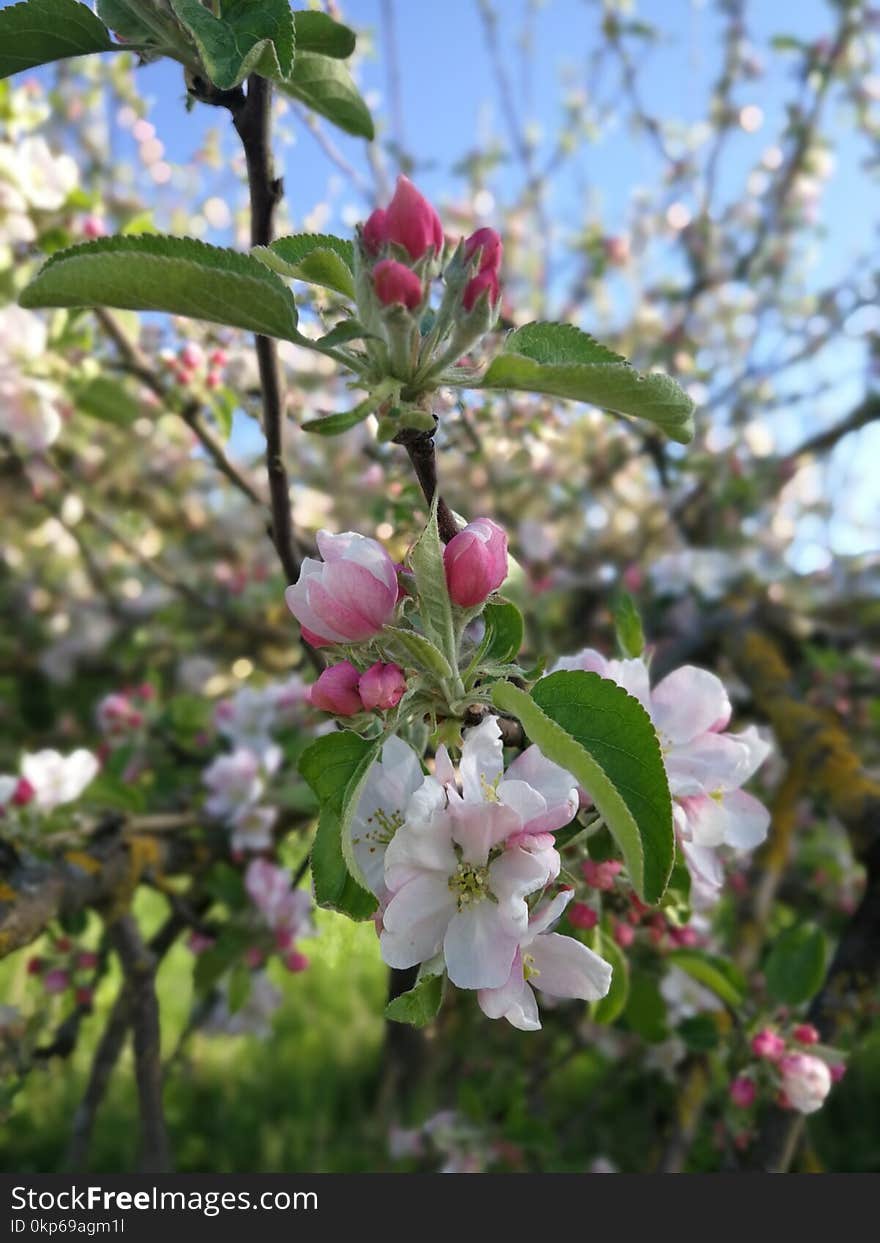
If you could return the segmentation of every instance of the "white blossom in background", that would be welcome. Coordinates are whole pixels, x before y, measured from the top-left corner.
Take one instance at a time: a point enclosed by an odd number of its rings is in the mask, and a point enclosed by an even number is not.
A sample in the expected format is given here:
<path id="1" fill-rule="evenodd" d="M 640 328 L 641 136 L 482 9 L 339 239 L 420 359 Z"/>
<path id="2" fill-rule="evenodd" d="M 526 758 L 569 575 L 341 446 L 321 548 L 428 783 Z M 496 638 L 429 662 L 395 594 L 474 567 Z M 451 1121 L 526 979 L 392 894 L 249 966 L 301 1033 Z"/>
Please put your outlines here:
<path id="1" fill-rule="evenodd" d="M 35 753 L 25 754 L 22 759 L 21 774 L 33 789 L 33 805 L 40 811 L 49 812 L 62 805 L 77 800 L 97 774 L 100 766 L 97 757 L 86 749 L 78 749 L 66 756 L 54 750 L 47 749 Z"/>

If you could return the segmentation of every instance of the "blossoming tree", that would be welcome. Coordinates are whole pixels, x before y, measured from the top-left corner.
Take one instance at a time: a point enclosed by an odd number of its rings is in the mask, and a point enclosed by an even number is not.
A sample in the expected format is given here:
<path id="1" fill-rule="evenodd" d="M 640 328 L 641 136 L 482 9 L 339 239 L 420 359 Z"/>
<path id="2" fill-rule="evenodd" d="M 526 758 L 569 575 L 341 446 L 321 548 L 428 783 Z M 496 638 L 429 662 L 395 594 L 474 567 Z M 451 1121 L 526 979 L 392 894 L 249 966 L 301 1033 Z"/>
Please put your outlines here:
<path id="1" fill-rule="evenodd" d="M 112 951 L 125 977 L 105 1029 L 70 1158 L 82 1162 L 107 1072 L 132 1028 L 146 1169 L 172 1163 L 164 1119 L 155 964 L 185 932 L 198 996 L 193 1026 L 261 1030 L 279 997 L 266 968 L 306 971 L 315 906 L 376 927 L 379 955 L 390 971 L 388 1048 L 401 1099 L 427 1053 L 412 1028 L 503 1020 L 524 1044 L 558 1020 L 578 1050 L 584 1014 L 594 1039 L 635 1039 L 648 1057 L 672 1034 L 683 1107 L 669 1119 L 661 1168 L 682 1168 L 704 1108 L 724 1117 L 733 1159 L 745 1167 L 786 1168 L 804 1115 L 818 1111 L 844 1064 L 835 996 L 855 994 L 872 970 L 876 786 L 822 704 L 801 703 L 777 640 L 733 597 L 700 620 L 680 612 L 664 645 L 646 638 L 634 597 L 652 595 L 632 555 L 620 586 L 587 571 L 554 577 L 546 525 L 516 511 L 562 486 L 535 461 L 494 480 L 485 442 L 512 440 L 532 417 L 576 445 L 586 427 L 595 433 L 596 487 L 615 475 L 619 437 L 632 437 L 656 465 L 664 495 L 698 431 L 694 489 L 667 504 L 684 539 L 712 498 L 712 464 L 693 391 L 669 376 L 700 327 L 687 316 L 721 278 L 709 238 L 689 236 L 694 288 L 664 354 L 638 368 L 566 319 L 523 321 L 516 308 L 517 277 L 502 223 L 452 226 L 406 176 L 345 237 L 314 231 L 275 236 L 283 187 L 273 168 L 273 97 L 370 141 L 373 122 L 348 70 L 355 34 L 319 10 L 155 0 L 27 0 L 0 10 L 0 73 L 6 77 L 68 56 L 178 61 L 191 106 L 217 109 L 240 141 L 249 192 L 249 245 L 223 247 L 128 222 L 114 233 L 84 199 L 73 237 L 51 218 L 67 210 L 77 173 L 33 136 L 20 142 L 23 175 L 2 181 L 2 225 L 17 258 L 10 302 L 0 313 L 0 424 L 13 473 L 82 562 L 90 585 L 154 660 L 166 639 L 161 611 L 133 623 L 94 551 L 97 539 L 152 576 L 189 621 L 192 660 L 199 659 L 199 625 L 248 678 L 257 652 L 299 642 L 296 658 L 233 694 L 182 693 L 157 676 L 109 688 L 90 706 L 100 747 L 26 747 L 0 778 L 3 837 L 0 951 L 19 951 L 61 921 L 25 969 L 47 995 L 73 1004 L 51 1043 L 12 1011 L 2 1026 L 10 1103 L 30 1068 L 74 1044 Z M 192 447 L 245 506 L 224 534 L 222 513 L 192 506 L 176 567 L 161 563 L 155 542 L 106 516 L 114 491 L 75 425 L 84 416 L 112 426 L 115 453 L 138 458 L 141 410 L 159 407 L 188 438 L 163 429 L 132 486 L 162 528 L 162 474 L 193 472 Z M 799 803 L 812 788 L 869 861 L 869 887 L 827 976 L 827 935 L 795 908 L 763 946 Z M 289 415 L 298 401 L 314 446 L 303 470 L 339 503 L 311 546 L 292 518 Z M 445 1143 L 451 1168 L 467 1168 L 477 1141 L 460 1119 L 440 1116 L 394 1141 L 412 1158 Z M 257 413 L 264 443 L 264 478 L 236 466 L 226 442 L 236 409 Z M 166 894 L 168 917 L 147 942 L 130 906 L 139 884 Z M 285 364 L 293 347 L 343 409 L 319 414 Z M 836 43 L 814 58 L 820 99 L 859 23 L 845 4 Z M 627 240 L 608 236 L 587 247 L 588 284 L 630 259 Z M 561 657 L 544 597 L 567 587 L 577 651 Z M 483 486 L 456 487 L 461 426 L 482 471 Z M 611 18 L 606 34 L 631 92 L 636 89 L 624 28 Z M 701 553 L 689 547 L 663 556 L 676 591 Z M 777 226 L 759 220 L 752 252 L 731 259 L 741 281 Z M 155 344 L 170 316 L 188 339 L 162 357 Z M 89 907 L 104 921 L 97 949 L 78 941 Z M 57 499 L 76 480 L 78 454 L 92 500 Z M 353 479 L 349 444 L 370 445 L 371 466 Z M 840 436 L 876 417 L 876 400 L 847 418 Z M 257 367 L 230 366 L 250 335 Z M 401 458 L 417 485 L 397 504 Z M 597 599 L 605 613 L 603 652 L 590 617 Z M 774 767 L 764 786 L 773 807 L 745 787 Z M 208 589 L 194 568 L 209 559 L 218 568 Z M 734 692 L 704 662 L 738 675 Z M 371 488 L 393 516 L 377 524 Z M 88 357 L 96 323 L 103 362 Z M 47 348 L 70 362 L 45 370 Z M 652 501 L 639 517 L 649 539 Z"/>

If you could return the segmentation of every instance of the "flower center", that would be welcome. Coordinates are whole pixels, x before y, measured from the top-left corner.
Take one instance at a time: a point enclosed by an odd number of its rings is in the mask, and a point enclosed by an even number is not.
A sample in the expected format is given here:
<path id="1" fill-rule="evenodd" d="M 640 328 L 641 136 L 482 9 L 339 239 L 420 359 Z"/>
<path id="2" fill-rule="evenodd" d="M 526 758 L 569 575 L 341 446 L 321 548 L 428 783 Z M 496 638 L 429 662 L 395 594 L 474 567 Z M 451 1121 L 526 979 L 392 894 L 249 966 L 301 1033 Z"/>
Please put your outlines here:
<path id="1" fill-rule="evenodd" d="M 523 977 L 526 982 L 540 975 L 540 971 L 535 967 L 533 955 L 527 953 L 522 955 L 523 963 Z"/>
<path id="2" fill-rule="evenodd" d="M 492 896 L 488 888 L 488 881 L 489 871 L 487 866 L 480 866 L 466 862 L 460 862 L 456 870 L 449 878 L 448 885 L 450 890 L 458 895 L 456 900 L 460 911 L 465 907 Z"/>

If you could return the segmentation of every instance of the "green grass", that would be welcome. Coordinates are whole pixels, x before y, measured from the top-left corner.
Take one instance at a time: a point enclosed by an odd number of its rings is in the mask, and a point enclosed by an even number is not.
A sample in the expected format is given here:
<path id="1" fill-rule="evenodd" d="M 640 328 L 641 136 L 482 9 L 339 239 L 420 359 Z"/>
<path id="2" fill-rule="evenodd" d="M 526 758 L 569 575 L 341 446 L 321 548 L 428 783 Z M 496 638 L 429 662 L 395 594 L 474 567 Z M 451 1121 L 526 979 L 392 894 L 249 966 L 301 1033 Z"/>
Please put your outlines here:
<path id="1" fill-rule="evenodd" d="M 269 1038 L 194 1035 L 169 1075 L 166 1088 L 166 1114 L 178 1171 L 368 1171 L 386 1165 L 386 1140 L 373 1106 L 383 1033 L 382 1011 L 386 978 L 372 924 L 355 925 L 339 916 L 318 912 L 319 936 L 302 945 L 310 957 L 310 969 L 296 976 L 274 966 L 269 973 L 285 995 Z M 115 972 L 104 981 L 73 1056 L 31 1073 L 0 1138 L 0 1169 L 53 1172 L 61 1168 L 72 1116 L 81 1097 L 96 1043 L 119 984 Z M 136 1169 L 137 1113 L 130 1051 L 115 1073 L 93 1139 L 90 1168 L 101 1173 Z M 191 1008 L 191 954 L 182 946 L 176 946 L 161 967 L 158 980 L 165 1056 L 174 1048 Z M 0 995 L 17 1004 L 37 987 L 24 976 L 24 954 L 0 971 Z M 147 930 L 161 918 L 157 901 L 148 897 L 137 908 Z"/>

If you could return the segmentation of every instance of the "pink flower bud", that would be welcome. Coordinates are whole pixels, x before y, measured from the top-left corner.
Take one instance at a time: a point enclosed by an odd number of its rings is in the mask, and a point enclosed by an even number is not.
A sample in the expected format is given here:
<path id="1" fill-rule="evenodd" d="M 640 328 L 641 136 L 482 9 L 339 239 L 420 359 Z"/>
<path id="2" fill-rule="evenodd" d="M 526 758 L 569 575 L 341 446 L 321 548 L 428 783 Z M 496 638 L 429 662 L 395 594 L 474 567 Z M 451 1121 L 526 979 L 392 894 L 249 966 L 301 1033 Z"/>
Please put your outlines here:
<path id="1" fill-rule="evenodd" d="M 98 954 L 92 951 L 83 951 L 77 955 L 76 962 L 77 968 L 83 970 L 92 970 L 98 966 L 99 958 Z"/>
<path id="2" fill-rule="evenodd" d="M 199 956 L 214 946 L 215 942 L 214 938 L 197 931 L 193 931 L 189 937 L 187 943 L 189 949 L 194 955 Z"/>
<path id="3" fill-rule="evenodd" d="M 62 993 L 68 988 L 70 980 L 67 972 L 60 968 L 53 968 L 44 975 L 43 980 L 43 985 L 47 994 L 53 995 Z"/>
<path id="4" fill-rule="evenodd" d="M 60 953 L 66 953 L 70 951 L 72 947 L 72 942 L 68 936 L 61 936 L 56 939 L 55 943 L 55 949 Z"/>
<path id="5" fill-rule="evenodd" d="M 485 292 L 488 296 L 488 301 L 490 306 L 494 307 L 500 299 L 500 287 L 497 272 L 489 268 L 484 268 L 465 285 L 462 297 L 462 304 L 465 310 L 469 312 L 473 309 L 478 300 Z"/>
<path id="6" fill-rule="evenodd" d="M 335 535 L 323 530 L 317 534 L 318 548 L 324 560 L 305 558 L 297 583 L 287 588 L 285 598 L 288 606 L 303 628 L 304 638 L 315 647 L 336 643 L 360 643 L 372 638 L 393 618 L 397 606 L 398 586 L 395 565 L 382 546 L 376 541 L 352 532 Z"/>
<path id="7" fill-rule="evenodd" d="M 423 291 L 420 279 L 411 269 L 393 259 L 385 259 L 376 264 L 372 274 L 374 290 L 379 301 L 385 306 L 400 304 L 411 310 L 417 308 L 423 298 Z"/>
<path id="8" fill-rule="evenodd" d="M 751 1107 L 756 1098 L 757 1092 L 755 1081 L 744 1074 L 735 1078 L 730 1085 L 729 1092 L 731 1100 L 736 1107 L 744 1109 Z"/>
<path id="9" fill-rule="evenodd" d="M 785 1050 L 785 1041 L 775 1032 L 769 1028 L 764 1028 L 753 1037 L 751 1043 L 751 1048 L 754 1055 L 760 1058 L 775 1061 L 781 1057 Z"/>
<path id="10" fill-rule="evenodd" d="M 87 987 L 80 987 L 75 990 L 75 1001 L 78 1006 L 85 1008 L 91 1006 L 93 997 L 93 992 L 91 988 Z"/>
<path id="11" fill-rule="evenodd" d="M 812 1045 L 818 1043 L 820 1038 L 818 1030 L 811 1024 L 804 1023 L 796 1026 L 793 1030 L 792 1035 L 794 1040 L 800 1044 L 805 1045 Z"/>
<path id="12" fill-rule="evenodd" d="M 26 777 L 19 778 L 14 792 L 12 796 L 12 804 L 16 806 L 24 806 L 30 803 L 34 799 L 36 792 L 32 784 Z"/>
<path id="13" fill-rule="evenodd" d="M 264 953 L 258 946 L 250 946 L 245 950 L 244 959 L 247 966 L 252 970 L 257 969 L 264 963 Z"/>
<path id="14" fill-rule="evenodd" d="M 478 271 L 482 272 L 487 269 L 497 273 L 500 268 L 503 250 L 501 238 L 496 231 L 488 227 L 477 229 L 466 241 L 464 248 L 464 258 L 469 260 L 480 250 L 479 266 Z"/>
<path id="15" fill-rule="evenodd" d="M 388 240 L 387 212 L 381 208 L 376 208 L 368 218 L 363 227 L 363 241 L 368 251 L 376 255 Z"/>
<path id="16" fill-rule="evenodd" d="M 413 260 L 419 260 L 431 246 L 438 255 L 443 248 L 444 236 L 441 222 L 435 210 L 406 177 L 402 175 L 398 177 L 394 195 L 385 213 L 384 225 L 387 241 L 398 244 L 407 250 Z M 371 230 L 372 237 L 382 230 L 381 219 Z"/>
<path id="17" fill-rule="evenodd" d="M 197 343 L 188 343 L 180 350 L 179 357 L 183 367 L 190 371 L 196 370 L 203 364 L 205 355 L 203 350 Z"/>
<path id="18" fill-rule="evenodd" d="M 584 902 L 574 902 L 568 910 L 568 918 L 573 927 L 584 930 L 590 930 L 598 924 L 598 912 Z"/>
<path id="19" fill-rule="evenodd" d="M 293 973 L 298 973 L 307 969 L 309 965 L 309 959 L 301 952 L 297 950 L 293 950 L 285 956 L 283 961 L 286 968 Z"/>
<path id="20" fill-rule="evenodd" d="M 481 604 L 498 588 L 507 576 L 507 536 L 503 529 L 489 518 L 478 518 L 469 524 L 446 545 L 443 555 L 447 585 L 451 599 L 458 606 L 468 608 Z"/>
<path id="21" fill-rule="evenodd" d="M 364 707 L 368 710 L 379 710 L 384 711 L 394 707 L 399 703 L 406 689 L 406 679 L 403 671 L 397 664 L 377 662 L 368 669 L 360 678 L 358 689 Z"/>
<path id="22" fill-rule="evenodd" d="M 618 922 L 615 926 L 614 931 L 614 939 L 621 948 L 629 948 L 633 943 L 635 936 L 635 930 L 630 924 Z"/>
<path id="23" fill-rule="evenodd" d="M 40 956 L 35 956 L 28 959 L 26 966 L 26 971 L 28 975 L 40 975 L 44 968 L 45 962 Z"/>
<path id="24" fill-rule="evenodd" d="M 221 348 L 216 348 L 209 354 L 209 363 L 214 367 L 221 368 L 225 367 L 228 360 L 227 352 Z"/>
<path id="25" fill-rule="evenodd" d="M 837 1083 L 841 1081 L 846 1073 L 846 1065 L 843 1063 L 836 1063 L 829 1066 L 829 1070 L 831 1075 L 832 1083 Z"/>
<path id="26" fill-rule="evenodd" d="M 222 382 L 222 378 L 218 371 L 210 370 L 205 379 L 206 388 L 213 391 L 219 388 Z"/>
<path id="27" fill-rule="evenodd" d="M 622 864 L 616 860 L 608 860 L 598 863 L 587 859 L 582 865 L 582 873 L 587 883 L 594 888 L 604 891 L 610 891 L 614 886 L 616 876 L 622 870 Z"/>
<path id="28" fill-rule="evenodd" d="M 790 1107 L 803 1114 L 810 1114 L 820 1109 L 831 1088 L 832 1077 L 826 1062 L 810 1054 L 796 1053 L 782 1058 L 779 1063 L 779 1068 L 782 1078 L 782 1089 Z"/>
<path id="29" fill-rule="evenodd" d="M 89 239 L 96 239 L 107 235 L 107 229 L 103 221 L 100 217 L 93 215 L 89 215 L 83 220 L 82 227 L 83 235 Z"/>
<path id="30" fill-rule="evenodd" d="M 331 666 L 324 670 L 309 691 L 309 701 L 314 707 L 339 716 L 350 716 L 365 710 L 358 690 L 360 676 L 359 671 L 348 661 L 343 661 Z"/>

